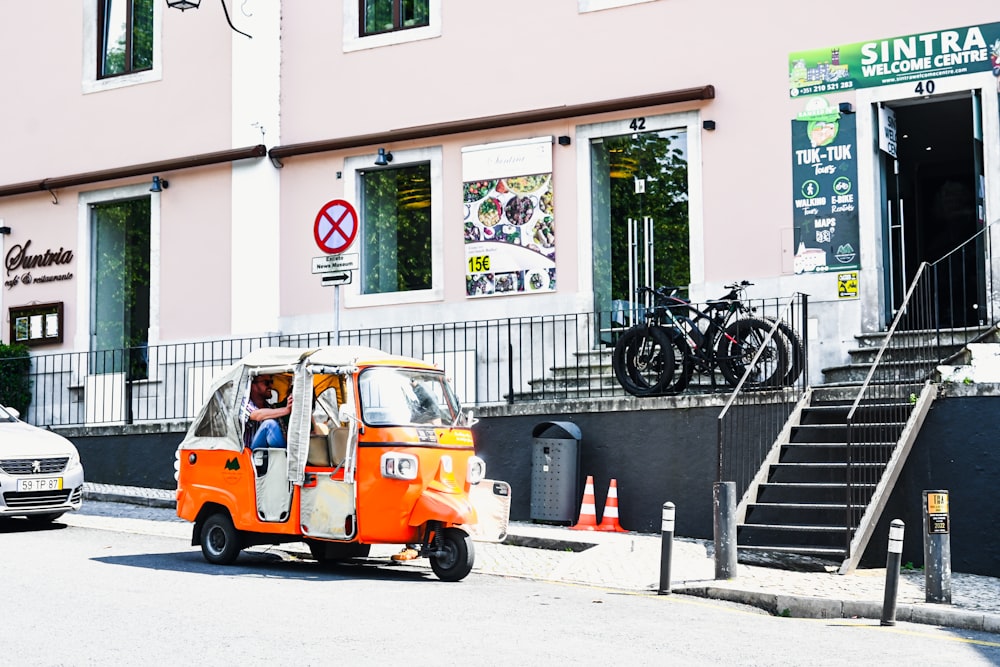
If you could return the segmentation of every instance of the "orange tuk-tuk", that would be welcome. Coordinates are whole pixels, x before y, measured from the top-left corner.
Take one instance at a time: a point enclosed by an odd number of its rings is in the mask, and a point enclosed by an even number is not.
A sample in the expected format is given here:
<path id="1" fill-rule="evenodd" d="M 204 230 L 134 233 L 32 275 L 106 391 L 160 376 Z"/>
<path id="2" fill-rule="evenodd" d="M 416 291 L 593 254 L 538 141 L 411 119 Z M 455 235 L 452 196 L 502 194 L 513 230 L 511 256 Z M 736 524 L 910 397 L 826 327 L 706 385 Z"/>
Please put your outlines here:
<path id="1" fill-rule="evenodd" d="M 200 545 L 205 558 L 216 565 L 233 563 L 242 549 L 253 545 L 305 542 L 316 560 L 325 563 L 368 556 L 372 544 L 407 544 L 429 560 L 433 572 L 444 581 L 464 579 L 474 565 L 474 541 L 500 541 L 505 536 L 510 504 L 510 487 L 504 482 L 485 479 L 485 462 L 475 454 L 471 411 L 464 413 L 444 372 L 431 363 L 358 346 L 332 346 L 312 349 L 260 348 L 225 370 L 214 381 L 210 395 L 177 449 L 177 515 L 193 523 L 192 545 Z M 265 388 L 269 405 L 257 405 Z"/>

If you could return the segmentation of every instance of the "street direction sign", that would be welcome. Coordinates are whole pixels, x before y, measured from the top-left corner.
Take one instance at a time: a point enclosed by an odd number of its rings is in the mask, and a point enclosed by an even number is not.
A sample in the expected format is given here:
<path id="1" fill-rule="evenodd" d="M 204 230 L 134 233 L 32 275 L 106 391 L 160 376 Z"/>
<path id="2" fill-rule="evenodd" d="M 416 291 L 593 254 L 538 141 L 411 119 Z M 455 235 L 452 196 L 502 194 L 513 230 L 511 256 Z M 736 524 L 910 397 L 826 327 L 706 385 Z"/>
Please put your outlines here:
<path id="1" fill-rule="evenodd" d="M 327 203 L 321 207 L 314 221 L 314 238 L 319 249 L 324 252 L 332 254 L 341 253 L 351 246 L 357 235 L 359 226 L 357 213 L 353 206 L 345 200 L 336 199 Z"/>
<path id="2" fill-rule="evenodd" d="M 345 284 L 350 284 L 352 281 L 353 272 L 347 271 L 348 272 L 339 273 L 325 274 L 321 276 L 321 280 L 322 286 L 337 286 Z"/>
<path id="3" fill-rule="evenodd" d="M 344 254 L 330 255 L 312 258 L 312 274 L 326 274 L 357 270 L 360 268 L 358 252 L 357 253 Z"/>

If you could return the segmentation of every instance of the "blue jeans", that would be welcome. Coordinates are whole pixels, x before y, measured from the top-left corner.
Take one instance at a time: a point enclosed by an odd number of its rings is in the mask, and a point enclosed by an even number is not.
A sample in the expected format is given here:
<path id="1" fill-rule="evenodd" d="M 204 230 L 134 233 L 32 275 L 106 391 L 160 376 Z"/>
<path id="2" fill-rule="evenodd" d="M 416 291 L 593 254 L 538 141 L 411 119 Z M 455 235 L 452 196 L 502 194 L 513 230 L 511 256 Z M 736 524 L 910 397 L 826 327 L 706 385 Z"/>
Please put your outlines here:
<path id="1" fill-rule="evenodd" d="M 287 444 L 279 422 L 274 419 L 268 419 L 263 421 L 253 438 L 250 445 L 251 450 L 262 448 L 286 448 Z"/>

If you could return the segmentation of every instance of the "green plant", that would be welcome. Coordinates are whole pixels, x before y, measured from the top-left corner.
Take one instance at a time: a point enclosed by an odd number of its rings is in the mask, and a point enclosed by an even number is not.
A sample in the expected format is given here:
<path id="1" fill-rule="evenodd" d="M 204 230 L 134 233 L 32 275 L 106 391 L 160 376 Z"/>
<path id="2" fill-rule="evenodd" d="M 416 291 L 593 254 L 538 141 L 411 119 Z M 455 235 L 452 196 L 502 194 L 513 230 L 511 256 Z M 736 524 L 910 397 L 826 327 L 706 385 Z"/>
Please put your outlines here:
<path id="1" fill-rule="evenodd" d="M 791 613 L 789 608 L 783 608 L 779 614 L 780 617 L 788 618 L 791 617 Z"/>
<path id="2" fill-rule="evenodd" d="M 914 392 L 909 395 L 909 401 L 911 405 L 912 405 L 916 404 L 917 400 L 917 396 Z"/>
<path id="3" fill-rule="evenodd" d="M 967 377 L 963 379 L 963 384 L 968 385 L 970 385 L 974 383 L 973 379 L 971 377 Z"/>
<path id="4" fill-rule="evenodd" d="M 27 346 L 23 344 L 17 344 L 7 345 L 0 343 L 0 405 L 14 408 L 24 415 L 31 401 L 31 381 L 30 374 L 31 362 Z"/>

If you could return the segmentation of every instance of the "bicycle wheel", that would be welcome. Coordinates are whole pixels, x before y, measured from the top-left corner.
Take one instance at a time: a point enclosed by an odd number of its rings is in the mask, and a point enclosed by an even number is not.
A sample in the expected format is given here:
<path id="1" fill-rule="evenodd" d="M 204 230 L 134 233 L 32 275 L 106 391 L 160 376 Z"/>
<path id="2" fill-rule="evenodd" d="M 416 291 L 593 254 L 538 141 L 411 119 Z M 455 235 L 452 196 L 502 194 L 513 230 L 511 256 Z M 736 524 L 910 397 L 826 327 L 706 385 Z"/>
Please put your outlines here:
<path id="1" fill-rule="evenodd" d="M 668 335 L 661 327 L 640 324 L 631 328 L 620 337 L 614 349 L 612 357 L 612 366 L 618 381 L 627 392 L 636 396 L 651 396 L 662 392 L 665 386 L 669 385 L 674 373 L 672 344 Z"/>
<path id="2" fill-rule="evenodd" d="M 775 336 L 779 336 L 783 337 L 788 355 L 789 363 L 788 370 L 783 379 L 784 386 L 792 386 L 802 373 L 804 366 L 804 353 L 800 338 L 796 331 L 784 321 L 778 320 Z M 761 318 L 769 325 L 774 322 L 774 318 L 766 317 Z"/>
<path id="3" fill-rule="evenodd" d="M 687 343 L 681 333 L 675 329 L 667 330 L 667 334 L 671 340 L 671 349 L 673 357 L 673 378 L 663 386 L 662 393 L 671 395 L 681 393 L 688 386 L 694 371 L 694 362 Z"/>
<path id="4" fill-rule="evenodd" d="M 737 386 L 759 349 L 764 348 L 750 372 L 744 386 L 759 387 L 782 386 L 789 368 L 788 351 L 783 340 L 769 337 L 771 327 L 769 323 L 753 318 L 746 318 L 735 322 L 728 326 L 720 337 L 716 349 L 716 356 L 720 370 L 731 387 Z"/>

